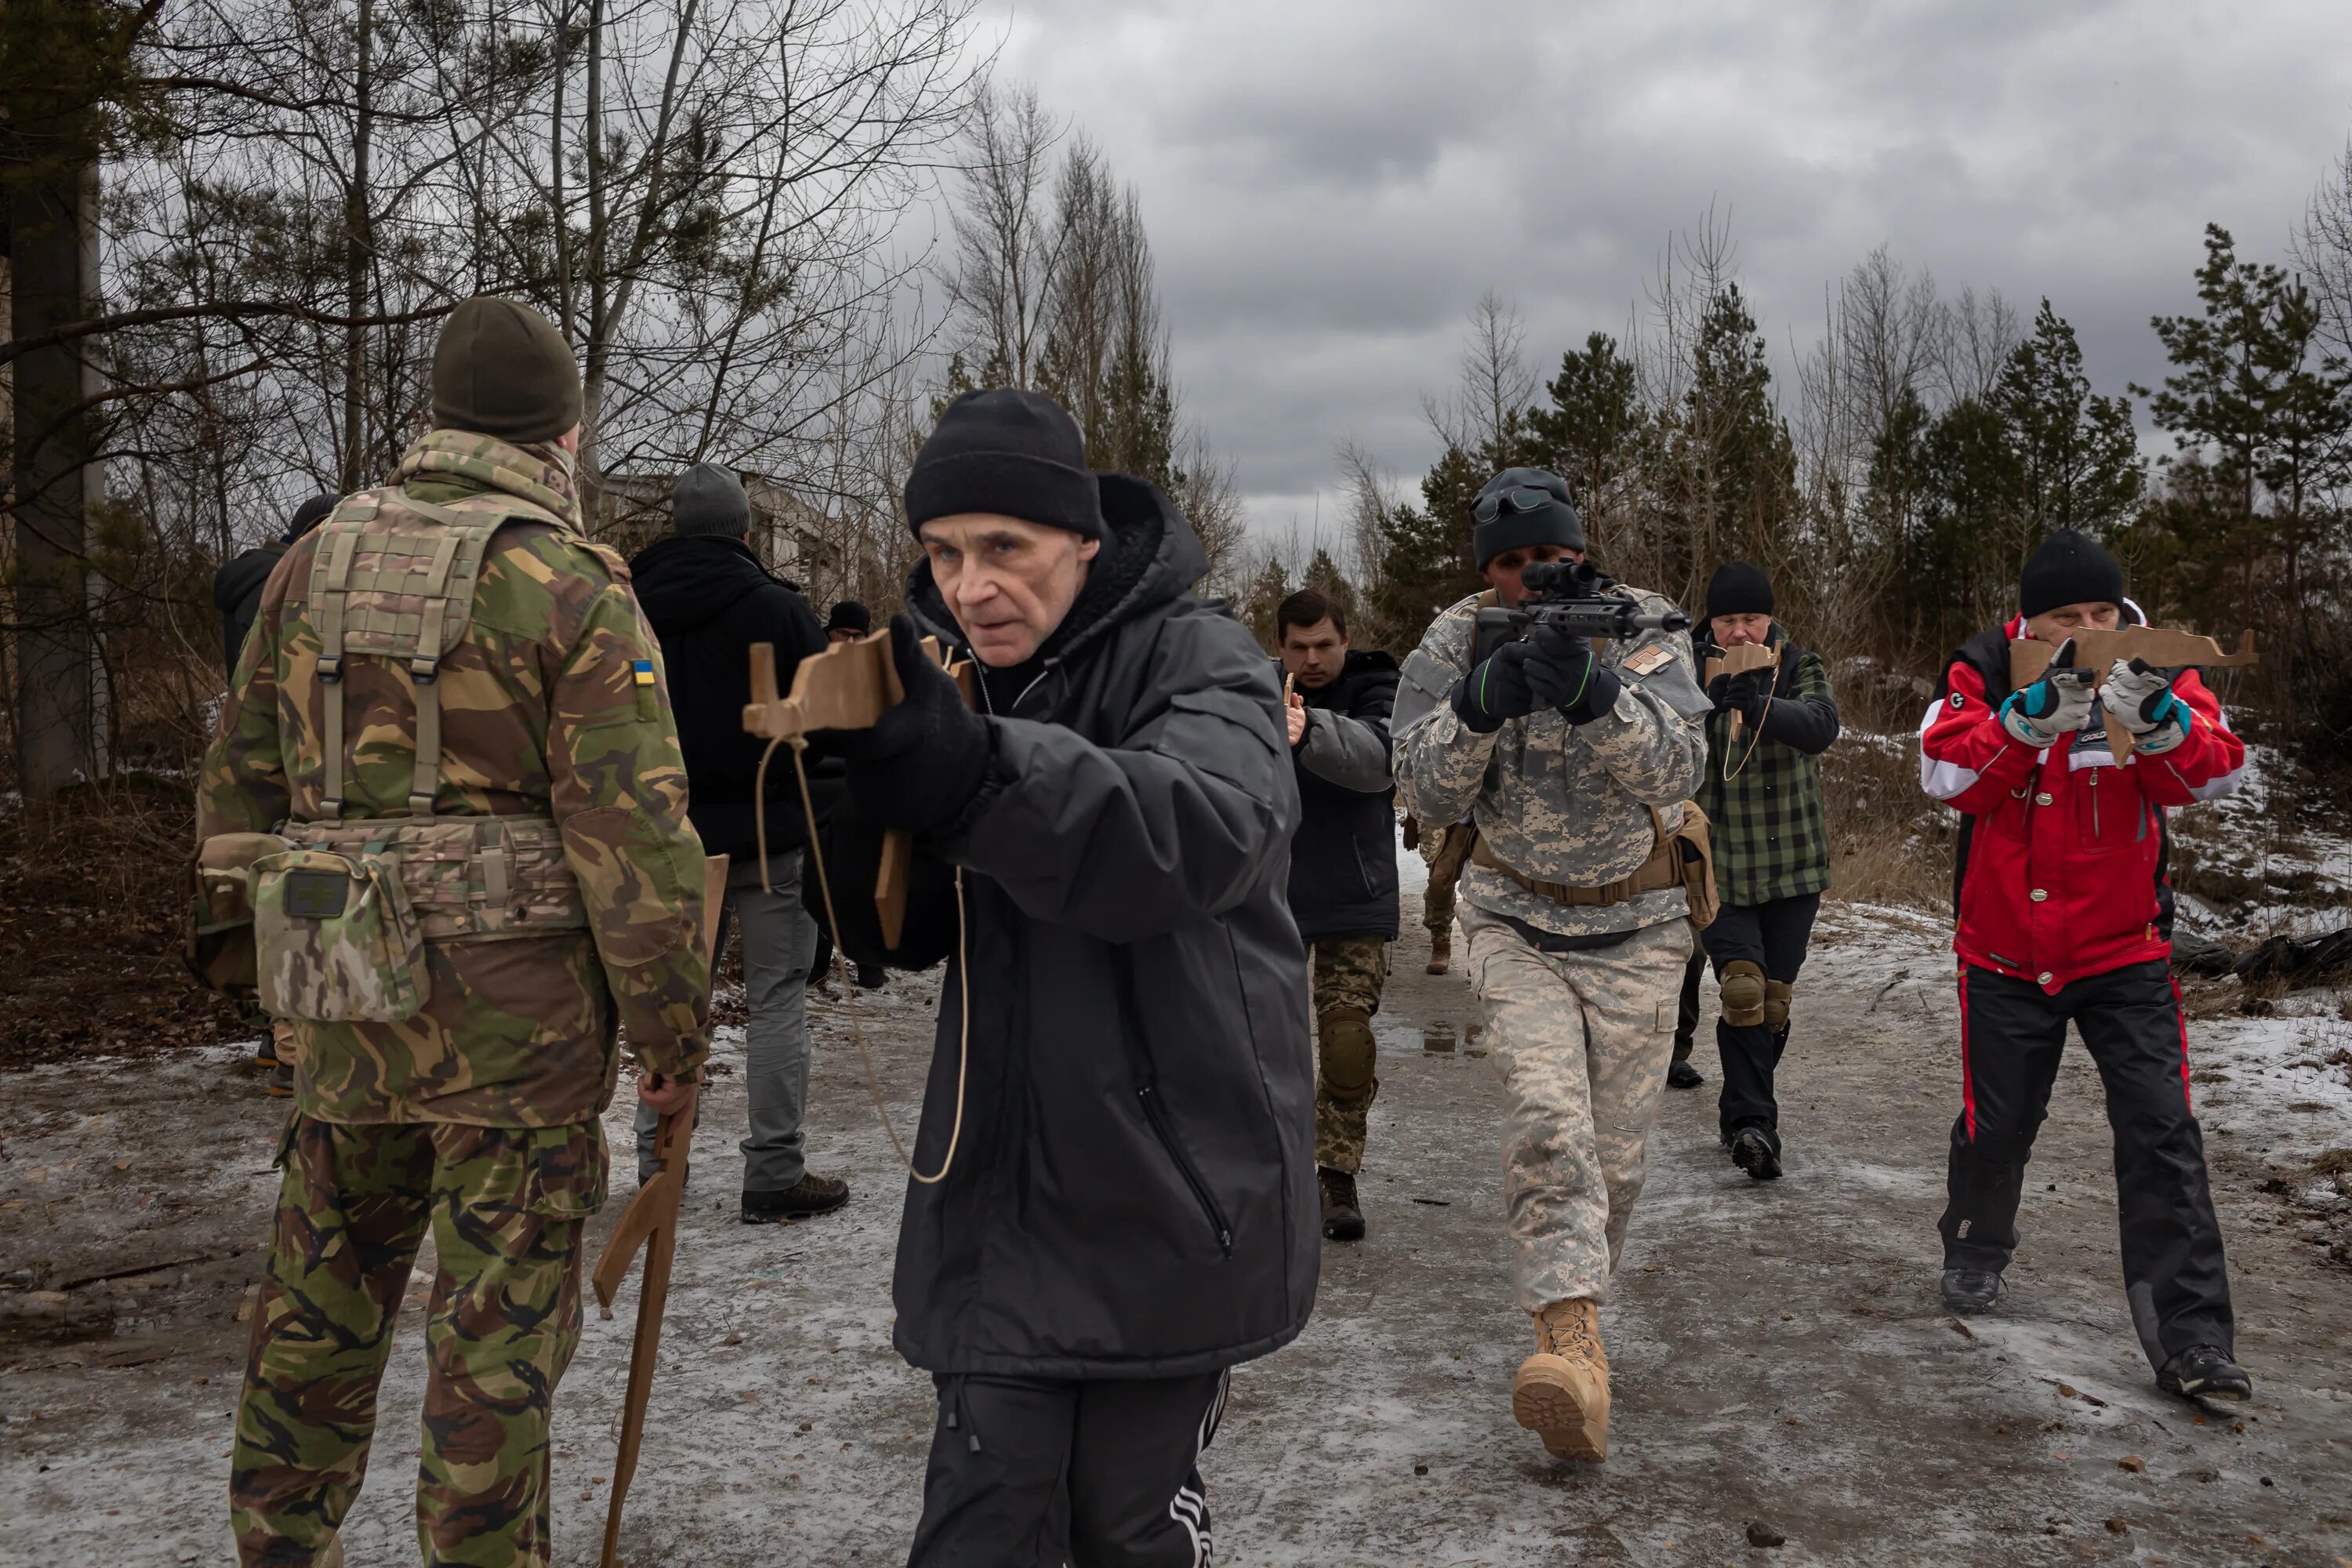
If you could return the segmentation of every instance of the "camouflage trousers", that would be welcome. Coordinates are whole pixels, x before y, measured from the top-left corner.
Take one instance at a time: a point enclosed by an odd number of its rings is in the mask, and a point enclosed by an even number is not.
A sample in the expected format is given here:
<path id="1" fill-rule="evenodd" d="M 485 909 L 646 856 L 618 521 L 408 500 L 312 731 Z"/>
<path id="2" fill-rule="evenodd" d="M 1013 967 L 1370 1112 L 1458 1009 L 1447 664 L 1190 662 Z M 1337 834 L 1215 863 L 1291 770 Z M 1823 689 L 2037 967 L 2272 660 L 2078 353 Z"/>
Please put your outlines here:
<path id="1" fill-rule="evenodd" d="M 1318 1023 L 1318 1079 L 1316 1107 L 1316 1158 L 1318 1165 L 1353 1174 L 1360 1168 L 1370 1106 L 1377 1094 L 1376 1056 L 1368 1019 L 1378 1012 L 1386 973 L 1386 938 L 1374 934 L 1317 942 L 1311 952 L 1313 1005 Z"/>
<path id="2" fill-rule="evenodd" d="M 1456 888 L 1470 852 L 1474 833 L 1466 823 L 1434 833 L 1424 831 L 1420 839 L 1420 850 L 1430 869 L 1424 898 L 1424 924 L 1433 934 L 1450 937 L 1456 912 Z"/>
<path id="3" fill-rule="evenodd" d="M 1487 1046 L 1504 1079 L 1507 1100 L 1504 1151 L 1504 1190 L 1517 1304 L 1531 1312 L 1565 1299 L 1601 1299 L 1617 1263 L 1645 1176 L 1646 1145 L 1669 1064 L 1679 984 L 1694 941 L 1688 923 L 1681 919 L 1641 930 L 1617 946 L 1561 953 L 1540 952 L 1511 926 L 1472 906 L 1464 910 L 1470 979 L 1481 1003 Z"/>
<path id="4" fill-rule="evenodd" d="M 230 1479 L 232 1523 L 245 1568 L 310 1568 L 331 1542 L 361 1488 L 374 1429 L 378 1387 L 414 1260 L 429 1226 L 437 1254 L 425 1333 L 428 1365 L 416 1498 L 419 1550 L 427 1566 L 548 1565 L 551 1558 L 549 1427 L 552 1395 L 580 1341 L 582 1232 L 605 1194 L 606 1152 L 600 1122 L 530 1129 L 433 1123 L 344 1125 L 296 1115 L 281 1144 L 282 1184 L 268 1268 L 254 1321 Z"/>

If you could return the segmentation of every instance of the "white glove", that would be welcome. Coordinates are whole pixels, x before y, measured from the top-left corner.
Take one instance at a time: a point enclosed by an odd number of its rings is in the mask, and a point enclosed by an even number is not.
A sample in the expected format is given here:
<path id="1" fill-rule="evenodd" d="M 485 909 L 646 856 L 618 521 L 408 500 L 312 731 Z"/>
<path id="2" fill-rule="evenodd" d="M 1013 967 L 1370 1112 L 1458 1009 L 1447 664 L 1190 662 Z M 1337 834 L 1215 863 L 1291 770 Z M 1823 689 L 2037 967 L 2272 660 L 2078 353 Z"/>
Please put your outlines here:
<path id="1" fill-rule="evenodd" d="M 2047 748 L 2084 729 L 2090 718 L 2095 697 L 2088 671 L 2071 668 L 2071 642 L 2061 648 L 2058 659 L 2040 679 L 2014 693 L 2000 705 L 2000 722 L 2014 738 L 2037 749 Z"/>
<path id="2" fill-rule="evenodd" d="M 2140 659 L 2115 661 L 2101 692 L 2103 705 L 2133 734 L 2135 751 L 2158 756 L 2180 744 L 2189 733 L 2190 711 L 2173 691 L 2169 675 Z"/>

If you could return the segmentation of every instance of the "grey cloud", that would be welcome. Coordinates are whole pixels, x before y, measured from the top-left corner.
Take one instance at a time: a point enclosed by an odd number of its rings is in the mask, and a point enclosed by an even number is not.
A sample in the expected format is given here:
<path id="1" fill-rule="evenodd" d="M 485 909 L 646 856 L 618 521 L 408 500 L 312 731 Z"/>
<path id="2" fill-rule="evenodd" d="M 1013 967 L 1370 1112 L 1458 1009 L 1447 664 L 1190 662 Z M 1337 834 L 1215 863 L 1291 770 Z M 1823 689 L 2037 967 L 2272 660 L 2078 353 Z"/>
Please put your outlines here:
<path id="1" fill-rule="evenodd" d="M 1541 367 L 1595 329 L 1621 334 L 1654 272 L 1662 243 L 1715 209 L 1731 216 L 1746 292 L 1783 359 L 1818 334 L 1825 288 L 1879 242 L 1945 287 L 1998 287 L 2027 310 L 2045 292 L 2081 331 L 2093 376 L 2110 391 L 2162 374 L 2148 315 L 2189 309 L 2206 219 L 2231 226 L 2246 253 L 2274 256 L 2352 123 L 2352 68 L 2336 5 L 2282 4 L 2222 12 L 2177 0 L 2067 5 L 2006 0 L 1964 5 L 1299 3 L 1207 0 L 1181 8 L 1118 0 L 1027 0 L 1006 17 L 1004 67 L 1087 131 L 1143 196 L 1189 410 L 1239 469 L 1260 521 L 1278 524 L 1332 483 L 1334 446 L 1352 437 L 1410 479 L 1433 455 L 1419 405 L 1451 381 L 1465 315 L 1486 286 L 1517 301 Z"/>

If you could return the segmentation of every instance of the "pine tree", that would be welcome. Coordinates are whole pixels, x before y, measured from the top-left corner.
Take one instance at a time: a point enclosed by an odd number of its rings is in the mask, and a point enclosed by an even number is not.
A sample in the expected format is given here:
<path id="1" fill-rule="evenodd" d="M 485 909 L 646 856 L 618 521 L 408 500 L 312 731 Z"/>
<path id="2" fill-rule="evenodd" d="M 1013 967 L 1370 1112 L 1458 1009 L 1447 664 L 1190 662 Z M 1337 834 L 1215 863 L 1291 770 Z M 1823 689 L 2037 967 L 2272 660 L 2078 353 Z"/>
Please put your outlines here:
<path id="1" fill-rule="evenodd" d="M 1241 620 L 1270 653 L 1276 649 L 1275 628 L 1279 605 L 1294 589 L 1281 560 L 1270 554 L 1253 584 L 1241 608 Z"/>
<path id="2" fill-rule="evenodd" d="M 2042 537 L 2061 528 L 2105 534 L 2127 519 L 2145 486 L 2128 401 L 2092 394 L 2074 330 L 2043 298 L 2032 333 L 2009 357 L 1989 402 L 2004 426 L 2003 436 L 2014 469 L 2012 542 L 2019 566 Z"/>

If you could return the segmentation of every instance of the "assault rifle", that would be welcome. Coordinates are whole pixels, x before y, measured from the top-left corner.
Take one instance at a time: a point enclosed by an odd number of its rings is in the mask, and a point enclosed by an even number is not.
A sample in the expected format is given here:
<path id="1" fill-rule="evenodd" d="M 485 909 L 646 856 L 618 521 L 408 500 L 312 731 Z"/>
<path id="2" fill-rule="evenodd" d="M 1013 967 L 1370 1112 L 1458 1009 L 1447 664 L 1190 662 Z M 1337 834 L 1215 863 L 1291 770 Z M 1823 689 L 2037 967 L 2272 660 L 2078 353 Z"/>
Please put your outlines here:
<path id="1" fill-rule="evenodd" d="M 1472 663 L 1474 667 L 1507 643 L 1523 639 L 1535 626 L 1548 626 L 1599 643 L 1627 639 L 1643 631 L 1685 632 L 1693 623 L 1687 614 L 1676 608 L 1659 614 L 1643 613 L 1632 595 L 1590 562 L 1560 561 L 1529 563 L 1522 572 L 1521 582 L 1528 593 L 1517 607 L 1485 606 L 1476 610 Z"/>

